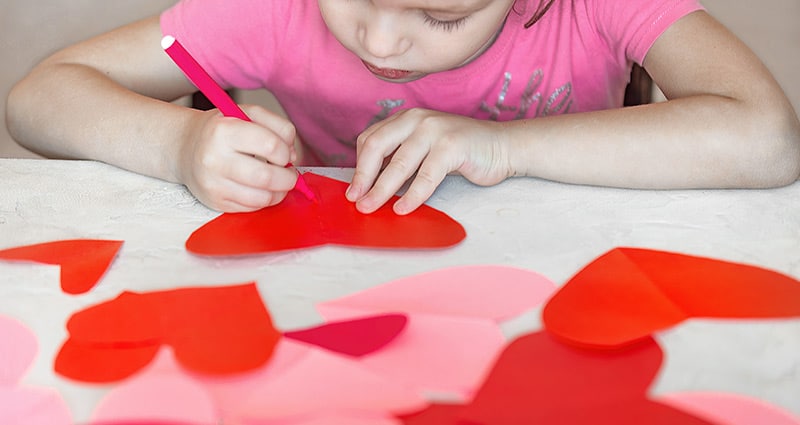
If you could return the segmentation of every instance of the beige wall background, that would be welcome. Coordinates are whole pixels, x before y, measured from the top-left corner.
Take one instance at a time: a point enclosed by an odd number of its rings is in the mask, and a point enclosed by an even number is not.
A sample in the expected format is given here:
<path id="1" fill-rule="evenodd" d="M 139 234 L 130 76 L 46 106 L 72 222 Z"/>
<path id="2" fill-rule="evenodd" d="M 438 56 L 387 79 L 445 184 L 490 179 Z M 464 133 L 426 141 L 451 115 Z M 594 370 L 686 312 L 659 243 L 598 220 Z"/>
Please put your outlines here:
<path id="1" fill-rule="evenodd" d="M 0 157 L 35 157 L 37 156 L 16 144 L 10 136 L 5 125 L 5 100 L 13 84 L 20 79 L 37 63 L 58 49 L 122 25 L 157 13 L 173 4 L 175 0 L 0 0 L 0 95 L 2 99 L 1 113 L 3 125 L 0 134 Z"/>
<path id="2" fill-rule="evenodd" d="M 5 117 L 5 99 L 12 85 L 26 74 L 33 65 L 57 49 L 128 22 L 157 13 L 173 4 L 176 0 L 71 0 L 65 1 L 43 0 L 0 0 L 0 99 L 0 116 Z M 800 111 L 800 29 L 796 22 L 800 19 L 800 0 L 701 0 L 711 13 L 731 29 L 759 54 L 788 94 L 796 110 Z M 4 124 L 0 130 L 0 157 L 37 157 L 12 141 Z M 275 107 L 274 100 L 264 90 L 244 93 L 242 101 Z"/>

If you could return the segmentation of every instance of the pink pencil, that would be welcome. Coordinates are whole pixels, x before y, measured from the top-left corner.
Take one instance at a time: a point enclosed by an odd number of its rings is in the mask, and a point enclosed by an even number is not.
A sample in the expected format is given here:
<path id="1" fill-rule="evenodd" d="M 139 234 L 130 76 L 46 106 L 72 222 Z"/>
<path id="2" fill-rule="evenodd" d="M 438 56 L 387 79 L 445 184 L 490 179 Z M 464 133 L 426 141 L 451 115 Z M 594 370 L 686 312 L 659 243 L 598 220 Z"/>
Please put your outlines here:
<path id="1" fill-rule="evenodd" d="M 164 50 L 197 88 L 208 98 L 211 103 L 217 107 L 224 116 L 233 117 L 248 121 L 252 121 L 227 93 L 224 89 L 221 88 L 179 42 L 173 36 L 167 35 L 162 38 L 161 45 Z M 315 196 L 303 178 L 302 174 L 298 173 L 298 177 L 294 189 L 299 191 L 310 200 L 315 201 Z M 291 167 L 292 163 L 286 166 Z"/>

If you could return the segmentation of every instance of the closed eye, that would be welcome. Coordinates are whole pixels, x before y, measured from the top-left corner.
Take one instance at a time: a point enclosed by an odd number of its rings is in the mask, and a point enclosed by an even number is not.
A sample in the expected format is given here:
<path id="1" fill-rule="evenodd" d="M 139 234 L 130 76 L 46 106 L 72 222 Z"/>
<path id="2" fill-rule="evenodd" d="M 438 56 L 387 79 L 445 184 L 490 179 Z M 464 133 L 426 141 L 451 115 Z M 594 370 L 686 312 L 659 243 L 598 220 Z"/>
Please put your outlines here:
<path id="1" fill-rule="evenodd" d="M 467 18 L 465 17 L 453 20 L 442 20 L 436 19 L 432 17 L 426 13 L 422 16 L 424 16 L 425 23 L 436 29 L 442 30 L 448 32 L 456 30 L 462 27 Z"/>

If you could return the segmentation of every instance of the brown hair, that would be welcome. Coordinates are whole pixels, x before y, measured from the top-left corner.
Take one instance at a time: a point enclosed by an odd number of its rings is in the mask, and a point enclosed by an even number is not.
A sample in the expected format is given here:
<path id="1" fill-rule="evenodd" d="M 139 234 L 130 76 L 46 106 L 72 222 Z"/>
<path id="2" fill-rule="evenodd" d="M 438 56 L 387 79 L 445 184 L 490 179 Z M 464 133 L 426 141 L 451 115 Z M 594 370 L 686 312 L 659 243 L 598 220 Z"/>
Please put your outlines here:
<path id="1" fill-rule="evenodd" d="M 535 13 L 531 18 L 524 26 L 526 29 L 529 28 L 541 19 L 553 4 L 556 0 L 540 0 L 538 9 Z"/>

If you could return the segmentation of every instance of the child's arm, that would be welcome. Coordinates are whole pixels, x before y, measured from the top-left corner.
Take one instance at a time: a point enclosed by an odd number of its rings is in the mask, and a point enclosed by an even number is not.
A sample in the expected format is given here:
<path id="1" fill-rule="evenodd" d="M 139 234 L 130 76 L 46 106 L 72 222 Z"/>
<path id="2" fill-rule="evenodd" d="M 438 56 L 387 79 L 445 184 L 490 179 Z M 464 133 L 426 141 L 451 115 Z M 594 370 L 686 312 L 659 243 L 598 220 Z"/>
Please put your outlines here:
<path id="1" fill-rule="evenodd" d="M 395 206 L 397 213 L 407 213 L 425 201 L 448 172 L 456 171 L 477 184 L 494 184 L 509 176 L 525 175 L 573 183 L 638 188 L 761 188 L 785 185 L 795 181 L 800 173 L 800 123 L 788 100 L 769 72 L 748 48 L 705 12 L 695 12 L 678 21 L 657 40 L 644 61 L 644 66 L 670 101 L 636 107 L 500 123 L 473 120 L 422 110 L 411 110 L 394 116 L 368 129 L 360 138 L 358 164 L 348 196 L 364 212 L 372 211 L 385 202 L 413 173 L 418 172 L 407 192 Z M 392 162 L 380 173 L 381 160 L 393 152 Z"/>
<path id="2" fill-rule="evenodd" d="M 228 211 L 252 210 L 279 202 L 293 186 L 297 175 L 295 171 L 282 168 L 291 160 L 295 130 L 290 122 L 261 108 L 251 107 L 246 110 L 254 123 L 223 117 L 216 111 L 202 112 L 168 102 L 196 90 L 161 48 L 161 31 L 158 17 L 153 17 L 89 40 L 58 52 L 34 68 L 30 74 L 13 88 L 8 98 L 7 123 L 12 136 L 24 146 L 49 157 L 92 159 L 105 162 L 140 173 L 184 184 L 204 203 L 213 208 Z"/>

